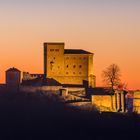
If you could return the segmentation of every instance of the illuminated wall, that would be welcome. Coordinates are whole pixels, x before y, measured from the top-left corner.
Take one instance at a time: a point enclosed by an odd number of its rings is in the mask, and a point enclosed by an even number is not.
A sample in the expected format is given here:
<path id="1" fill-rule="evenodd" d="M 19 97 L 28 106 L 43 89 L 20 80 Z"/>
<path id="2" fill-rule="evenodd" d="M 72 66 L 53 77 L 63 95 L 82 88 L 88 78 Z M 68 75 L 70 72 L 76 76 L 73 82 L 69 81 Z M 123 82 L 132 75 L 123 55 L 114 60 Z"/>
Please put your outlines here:
<path id="1" fill-rule="evenodd" d="M 45 76 L 47 73 L 47 77 L 63 76 L 64 74 L 64 43 L 44 43 L 44 70 Z"/>
<path id="2" fill-rule="evenodd" d="M 138 113 L 139 115 L 140 113 L 140 91 L 134 91 L 134 95 L 133 99 L 134 97 L 133 102 L 133 111 Z"/>
<path id="3" fill-rule="evenodd" d="M 92 95 L 91 100 L 93 105 L 94 104 L 100 111 L 107 112 L 124 112 L 126 111 L 125 104 L 125 96 L 123 91 L 120 92 L 116 91 L 114 95 L 110 96 L 112 95 Z"/>
<path id="4" fill-rule="evenodd" d="M 93 95 L 92 98 L 92 102 L 97 108 L 98 109 L 101 111 L 110 111 L 108 112 L 112 111 L 111 104 L 111 96 L 107 95 Z"/>
<path id="5" fill-rule="evenodd" d="M 87 53 L 85 52 L 87 51 L 79 50 L 73 50 L 72 54 L 71 52 L 70 54 L 71 50 L 67 50 L 67 52 L 65 52 L 64 47 L 64 43 L 44 43 L 44 74 L 49 78 L 53 78 L 63 84 L 78 84 L 82 85 L 83 84 L 83 80 L 88 81 L 89 84 L 87 85 L 94 87 L 95 85 L 95 78 L 93 70 L 93 53 Z M 84 51 L 85 53 L 83 53 Z"/>

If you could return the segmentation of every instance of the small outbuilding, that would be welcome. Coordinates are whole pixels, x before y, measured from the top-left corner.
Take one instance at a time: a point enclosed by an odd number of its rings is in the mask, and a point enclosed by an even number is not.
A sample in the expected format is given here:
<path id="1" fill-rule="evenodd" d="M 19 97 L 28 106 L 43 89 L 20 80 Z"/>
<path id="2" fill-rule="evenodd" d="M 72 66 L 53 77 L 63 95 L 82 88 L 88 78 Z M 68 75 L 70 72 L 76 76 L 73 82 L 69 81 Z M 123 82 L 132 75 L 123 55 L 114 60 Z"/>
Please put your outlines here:
<path id="1" fill-rule="evenodd" d="M 15 91 L 15 92 L 19 90 L 19 88 L 21 77 L 21 71 L 16 68 L 12 67 L 14 68 L 8 68 L 10 69 L 6 70 L 6 85 L 8 90 L 11 91 Z"/>
<path id="2" fill-rule="evenodd" d="M 98 87 L 90 89 L 91 99 L 92 103 L 97 106 L 97 107 L 100 111 L 111 112 L 126 112 L 126 101 L 125 96 L 127 92 L 123 90 L 115 90 L 114 94 L 111 89 L 112 88 L 101 87 Z"/>

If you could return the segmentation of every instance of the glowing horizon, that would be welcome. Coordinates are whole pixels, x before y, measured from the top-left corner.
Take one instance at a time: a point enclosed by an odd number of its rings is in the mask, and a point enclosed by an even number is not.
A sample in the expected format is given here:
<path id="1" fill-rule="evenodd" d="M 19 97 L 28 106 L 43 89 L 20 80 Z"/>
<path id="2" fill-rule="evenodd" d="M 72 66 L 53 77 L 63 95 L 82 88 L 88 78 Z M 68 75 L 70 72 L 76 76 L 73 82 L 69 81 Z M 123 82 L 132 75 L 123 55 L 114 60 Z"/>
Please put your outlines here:
<path id="1" fill-rule="evenodd" d="M 114 63 L 120 67 L 122 76 L 121 81 L 127 83 L 129 89 L 140 89 L 140 65 L 139 67 L 140 59 L 139 55 L 140 49 L 140 10 L 139 8 L 140 4 L 139 0 L 92 0 L 70 0 L 23 0 L 0 0 L 0 11 L 1 23 L 0 28 L 1 32 L 0 37 L 0 83 L 5 83 L 5 71 L 9 68 L 14 66 L 22 71 L 27 71 L 33 73 L 43 73 L 43 42 L 65 42 L 65 48 L 79 49 L 83 49 L 94 53 L 94 72 L 96 76 L 97 82 L 97 86 L 103 86 L 101 74 L 103 70 L 111 64 Z"/>

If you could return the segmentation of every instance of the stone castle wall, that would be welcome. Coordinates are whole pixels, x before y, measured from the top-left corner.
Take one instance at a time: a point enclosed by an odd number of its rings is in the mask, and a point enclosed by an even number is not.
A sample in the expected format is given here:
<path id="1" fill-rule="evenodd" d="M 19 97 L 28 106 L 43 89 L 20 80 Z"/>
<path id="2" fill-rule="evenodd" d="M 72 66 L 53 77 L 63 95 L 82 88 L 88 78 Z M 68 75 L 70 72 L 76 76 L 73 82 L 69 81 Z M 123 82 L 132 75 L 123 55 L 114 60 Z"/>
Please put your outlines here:
<path id="1" fill-rule="evenodd" d="M 31 92 L 35 93 L 33 92 L 46 91 L 50 91 L 56 93 L 60 92 L 58 91 L 63 87 L 61 86 L 20 86 L 20 91 L 23 92 Z"/>
<path id="2" fill-rule="evenodd" d="M 113 111 L 112 109 L 111 102 L 112 100 L 110 95 L 93 95 L 92 98 L 92 104 L 94 104 L 97 108 L 98 109 L 101 111 L 110 111 L 108 112 Z M 114 103 L 114 95 L 113 97 L 113 105 Z"/>
<path id="3" fill-rule="evenodd" d="M 140 91 L 134 91 L 133 102 L 133 111 L 138 113 L 139 115 L 140 113 Z"/>
<path id="4" fill-rule="evenodd" d="M 112 95 L 92 95 L 91 99 L 92 103 L 93 104 L 99 109 L 97 110 L 108 112 L 124 112 L 126 111 L 125 108 L 126 110 L 125 105 L 125 97 L 123 92 L 121 93 L 115 93 L 115 94 L 111 96 Z"/>
<path id="5" fill-rule="evenodd" d="M 45 47 L 44 51 L 44 72 L 45 72 L 47 77 L 49 78 L 53 78 L 59 82 L 63 84 L 83 84 L 83 80 L 89 81 L 89 86 L 95 87 L 95 78 L 93 74 L 93 54 L 65 54 L 64 51 L 64 43 L 47 43 L 43 46 Z"/>

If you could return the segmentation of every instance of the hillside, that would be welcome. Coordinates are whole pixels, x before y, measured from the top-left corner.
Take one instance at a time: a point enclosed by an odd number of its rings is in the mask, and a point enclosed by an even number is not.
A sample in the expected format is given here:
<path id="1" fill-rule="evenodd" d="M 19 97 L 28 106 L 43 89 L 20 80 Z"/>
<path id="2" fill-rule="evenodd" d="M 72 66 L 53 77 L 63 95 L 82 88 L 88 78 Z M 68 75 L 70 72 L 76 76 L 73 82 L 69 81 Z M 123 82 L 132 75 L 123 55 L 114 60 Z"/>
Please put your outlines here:
<path id="1" fill-rule="evenodd" d="M 50 93 L 42 94 L 44 93 L 20 93 L 16 94 L 12 93 L 0 93 L 0 123 L 1 133 L 6 137 L 17 136 L 28 137 L 26 136 L 33 137 L 44 137 L 49 138 L 47 137 L 55 138 L 57 135 L 57 138 L 75 138 L 73 137 L 80 138 L 90 138 L 88 137 L 97 138 L 102 138 L 106 137 L 113 138 L 134 137 L 138 134 L 140 122 L 140 117 L 135 114 L 131 114 L 109 113 L 100 113 L 94 110 L 93 111 L 83 110 L 65 104 L 61 101 L 59 97 Z"/>

